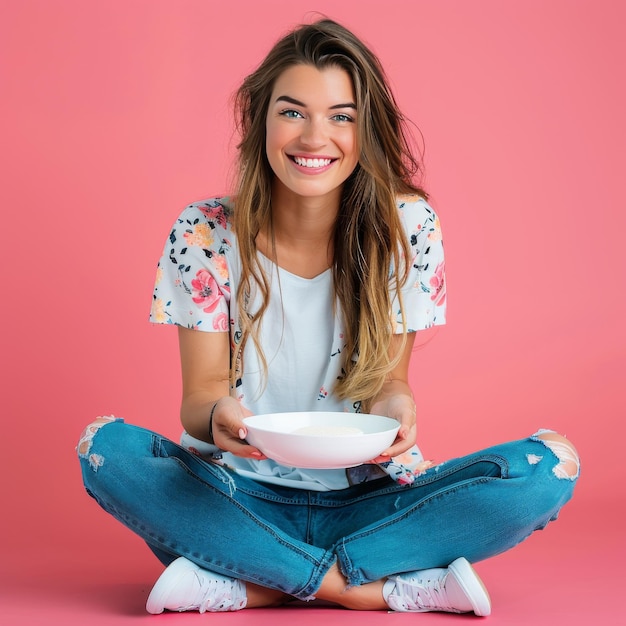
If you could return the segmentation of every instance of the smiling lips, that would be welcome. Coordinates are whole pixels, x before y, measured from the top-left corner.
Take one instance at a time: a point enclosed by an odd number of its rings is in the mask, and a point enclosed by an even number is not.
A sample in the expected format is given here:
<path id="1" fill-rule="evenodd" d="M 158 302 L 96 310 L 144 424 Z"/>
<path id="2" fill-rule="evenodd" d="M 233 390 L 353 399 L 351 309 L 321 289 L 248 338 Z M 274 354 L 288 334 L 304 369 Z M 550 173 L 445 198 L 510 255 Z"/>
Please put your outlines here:
<path id="1" fill-rule="evenodd" d="M 310 169 L 319 169 L 328 167 L 328 166 L 337 159 L 325 158 L 307 158 L 296 156 L 292 156 L 291 158 L 294 162 L 298 166 Z"/>

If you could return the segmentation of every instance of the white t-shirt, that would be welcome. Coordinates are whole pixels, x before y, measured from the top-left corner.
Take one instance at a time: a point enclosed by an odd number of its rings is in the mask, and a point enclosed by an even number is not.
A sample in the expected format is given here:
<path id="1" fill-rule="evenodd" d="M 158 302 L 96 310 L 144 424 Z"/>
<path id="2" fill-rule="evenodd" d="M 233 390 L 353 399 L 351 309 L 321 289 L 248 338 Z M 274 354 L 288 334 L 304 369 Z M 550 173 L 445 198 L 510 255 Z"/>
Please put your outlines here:
<path id="1" fill-rule="evenodd" d="M 230 394 L 255 414 L 294 411 L 359 411 L 359 401 L 339 400 L 331 391 L 340 373 L 344 347 L 343 320 L 338 307 L 333 307 L 332 272 L 328 270 L 312 279 L 303 278 L 278 267 L 259 253 L 259 258 L 270 280 L 271 293 L 269 307 L 263 316 L 260 337 L 268 368 L 265 376 L 251 340 L 247 343 L 243 357 L 243 376 L 240 371 Z M 231 226 L 233 204 L 227 197 L 195 203 L 187 207 L 176 220 L 159 262 L 150 318 L 152 322 L 178 325 L 206 332 L 229 332 L 232 348 L 240 341 L 239 313 L 235 297 L 241 271 L 237 240 Z M 445 323 L 445 288 L 443 247 L 438 217 L 422 198 L 412 197 L 398 200 L 398 207 L 412 253 L 409 278 L 403 289 L 407 331 L 412 332 Z M 255 461 L 224 453 L 221 462 L 258 480 L 309 489 L 325 490 L 346 488 L 354 475 L 367 480 L 368 470 L 313 470 L 285 467 L 271 460 Z M 209 455 L 216 449 L 183 433 L 182 444 L 204 456 Z M 397 462 L 407 467 L 423 459 L 417 448 Z M 255 310 L 259 293 L 250 293 L 249 310 Z M 396 332 L 402 331 L 399 316 Z M 370 466 L 374 477 L 377 466 Z"/>

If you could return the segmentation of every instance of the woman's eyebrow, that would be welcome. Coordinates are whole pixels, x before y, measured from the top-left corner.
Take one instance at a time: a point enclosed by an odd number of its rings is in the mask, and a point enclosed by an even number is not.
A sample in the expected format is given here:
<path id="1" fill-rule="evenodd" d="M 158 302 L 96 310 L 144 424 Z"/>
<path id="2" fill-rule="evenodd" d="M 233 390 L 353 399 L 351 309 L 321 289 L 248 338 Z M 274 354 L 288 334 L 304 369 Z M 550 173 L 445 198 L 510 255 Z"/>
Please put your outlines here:
<path id="1" fill-rule="evenodd" d="M 282 95 L 277 97 L 275 102 L 283 101 L 301 107 L 306 108 L 306 104 L 296 99 L 286 95 Z M 334 105 L 328 108 L 332 110 L 336 109 L 349 108 L 356 109 L 357 108 L 355 103 L 350 102 L 348 103 L 342 103 Z"/>
<path id="2" fill-rule="evenodd" d="M 351 108 L 356 110 L 356 108 L 357 108 L 355 103 L 350 102 L 348 103 L 342 103 L 331 106 L 330 109 L 334 109 Z"/>
<path id="3" fill-rule="evenodd" d="M 277 97 L 276 102 L 284 101 L 297 106 L 304 107 L 305 109 L 306 105 L 304 103 L 298 100 L 286 95 L 282 95 L 282 96 Z"/>

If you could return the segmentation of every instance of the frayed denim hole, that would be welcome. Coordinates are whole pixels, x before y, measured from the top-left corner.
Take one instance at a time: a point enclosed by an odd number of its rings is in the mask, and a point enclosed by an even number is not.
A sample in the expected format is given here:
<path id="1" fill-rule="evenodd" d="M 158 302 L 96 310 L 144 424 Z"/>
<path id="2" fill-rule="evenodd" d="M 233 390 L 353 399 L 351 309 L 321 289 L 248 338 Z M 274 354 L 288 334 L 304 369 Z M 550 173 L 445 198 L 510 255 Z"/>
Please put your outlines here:
<path id="1" fill-rule="evenodd" d="M 530 437 L 531 440 L 541 444 L 553 455 L 557 462 L 552 469 L 553 474 L 559 479 L 573 481 L 577 480 L 580 474 L 580 459 L 575 453 L 572 444 L 567 444 L 560 441 L 554 441 L 543 439 L 538 435 L 547 434 L 554 434 L 559 435 L 556 431 L 548 429 L 540 429 Z M 563 466 L 569 463 L 573 463 L 576 467 L 576 473 L 570 474 Z M 543 456 L 535 455 L 539 459 L 536 463 L 541 462 Z"/>
<path id="2" fill-rule="evenodd" d="M 100 455 L 95 454 L 91 452 L 93 444 L 95 438 L 103 427 L 119 421 L 123 422 L 123 418 L 112 416 L 99 416 L 92 422 L 85 427 L 81 434 L 78 442 L 75 448 L 78 458 L 89 462 L 90 467 L 95 471 L 104 464 L 104 458 Z"/>

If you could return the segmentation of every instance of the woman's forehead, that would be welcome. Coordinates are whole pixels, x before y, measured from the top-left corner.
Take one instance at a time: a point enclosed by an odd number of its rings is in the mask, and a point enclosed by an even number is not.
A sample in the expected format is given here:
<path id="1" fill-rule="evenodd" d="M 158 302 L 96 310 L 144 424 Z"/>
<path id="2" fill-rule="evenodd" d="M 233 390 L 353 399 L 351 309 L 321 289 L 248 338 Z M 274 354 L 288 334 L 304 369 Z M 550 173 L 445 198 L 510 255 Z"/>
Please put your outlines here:
<path id="1" fill-rule="evenodd" d="M 303 106 L 311 106 L 315 104 L 324 104 L 328 106 L 347 105 L 355 105 L 355 95 L 352 79 L 346 70 L 334 65 L 322 68 L 306 64 L 298 64 L 286 68 L 277 78 L 273 86 L 271 104 L 281 99 Z"/>

